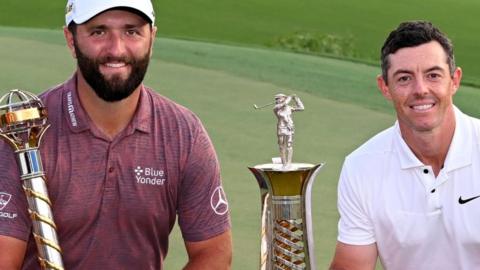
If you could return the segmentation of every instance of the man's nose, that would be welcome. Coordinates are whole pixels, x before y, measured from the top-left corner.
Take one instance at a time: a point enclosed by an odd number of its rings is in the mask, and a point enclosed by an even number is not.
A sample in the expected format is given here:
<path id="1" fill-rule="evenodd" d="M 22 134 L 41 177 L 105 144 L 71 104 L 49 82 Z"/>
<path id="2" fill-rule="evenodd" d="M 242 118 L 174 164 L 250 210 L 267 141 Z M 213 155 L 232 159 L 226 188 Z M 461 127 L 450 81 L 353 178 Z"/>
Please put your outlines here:
<path id="1" fill-rule="evenodd" d="M 428 89 L 428 85 L 424 78 L 420 77 L 417 77 L 414 82 L 413 88 L 414 94 L 419 96 L 423 96 L 427 94 L 429 90 Z"/>
<path id="2" fill-rule="evenodd" d="M 114 32 L 110 33 L 106 50 L 110 56 L 122 56 L 125 54 L 126 50 L 126 46 L 125 41 L 122 34 L 120 33 L 119 33 Z"/>

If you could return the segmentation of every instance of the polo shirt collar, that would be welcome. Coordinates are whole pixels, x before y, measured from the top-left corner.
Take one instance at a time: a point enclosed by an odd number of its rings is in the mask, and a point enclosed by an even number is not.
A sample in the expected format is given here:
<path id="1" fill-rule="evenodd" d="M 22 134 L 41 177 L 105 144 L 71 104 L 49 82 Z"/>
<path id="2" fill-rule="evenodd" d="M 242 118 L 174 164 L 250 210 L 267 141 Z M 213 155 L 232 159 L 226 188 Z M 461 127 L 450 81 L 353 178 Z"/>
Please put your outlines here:
<path id="1" fill-rule="evenodd" d="M 474 145 L 473 130 L 473 126 L 471 125 L 469 117 L 461 112 L 458 108 L 454 106 L 454 110 L 456 119 L 456 127 L 453 139 L 448 153 L 445 161 L 444 168 L 447 171 L 451 171 L 472 164 L 472 153 Z"/>
<path id="2" fill-rule="evenodd" d="M 152 128 L 153 114 L 153 106 L 150 105 L 154 103 L 150 95 L 149 90 L 146 89 L 142 83 L 141 87 L 139 101 L 136 111 L 131 121 L 127 127 L 127 133 L 130 134 L 134 132 L 134 130 L 138 130 L 145 133 L 150 133 Z"/>
<path id="3" fill-rule="evenodd" d="M 400 163 L 402 169 L 407 169 L 424 166 L 424 164 L 415 156 L 413 152 L 406 143 L 403 138 L 401 134 L 401 131 L 399 126 L 398 119 L 395 123 L 394 128 L 394 146 L 395 146 L 397 150 L 399 155 Z"/>
<path id="4" fill-rule="evenodd" d="M 65 82 L 63 86 L 62 105 L 66 122 L 72 132 L 77 133 L 85 131 L 90 129 L 89 120 L 88 116 L 84 110 L 79 100 L 77 89 L 77 77 L 76 72 L 70 79 Z"/>
<path id="5" fill-rule="evenodd" d="M 447 155 L 444 166 L 444 171 L 451 171 L 471 164 L 472 160 L 472 152 L 473 144 L 471 125 L 469 125 L 467 116 L 462 113 L 458 108 L 454 106 L 454 111 L 456 122 L 456 126 L 452 140 Z M 402 169 L 421 167 L 425 166 L 413 153 L 404 140 L 401 134 L 399 125 L 397 120 L 394 126 L 394 144 L 399 154 L 400 163 Z"/>
<path id="6" fill-rule="evenodd" d="M 66 121 L 71 131 L 75 133 L 79 133 L 91 129 L 91 120 L 81 104 L 78 94 L 77 83 L 77 76 L 76 72 L 70 79 L 65 82 L 63 87 L 64 89 L 62 99 L 63 108 Z M 153 120 L 152 117 L 153 114 L 151 105 L 152 101 L 148 91 L 142 83 L 141 88 L 139 102 L 135 113 L 131 121 L 124 131 L 128 134 L 132 134 L 136 130 L 147 133 L 151 131 L 152 126 L 151 124 Z"/>

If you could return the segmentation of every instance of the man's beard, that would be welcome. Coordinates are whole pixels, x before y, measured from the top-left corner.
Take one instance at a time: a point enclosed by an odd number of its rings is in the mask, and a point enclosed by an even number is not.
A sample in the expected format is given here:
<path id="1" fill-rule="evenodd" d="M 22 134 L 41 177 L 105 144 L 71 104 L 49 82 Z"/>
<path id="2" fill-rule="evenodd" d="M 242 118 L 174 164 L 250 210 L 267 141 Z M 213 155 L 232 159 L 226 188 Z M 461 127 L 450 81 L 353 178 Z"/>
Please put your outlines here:
<path id="1" fill-rule="evenodd" d="M 150 58 L 150 52 L 148 52 L 142 57 L 137 59 L 125 56 L 115 57 L 111 56 L 107 56 L 96 59 L 89 57 L 82 52 L 75 41 L 74 44 L 78 66 L 82 74 L 86 81 L 99 97 L 105 101 L 110 102 L 120 101 L 130 96 L 143 80 L 147 70 Z M 119 62 L 123 62 L 131 67 L 131 71 L 127 79 L 122 79 L 121 75 L 115 75 L 108 79 L 100 72 L 100 65 L 110 62 Z"/>

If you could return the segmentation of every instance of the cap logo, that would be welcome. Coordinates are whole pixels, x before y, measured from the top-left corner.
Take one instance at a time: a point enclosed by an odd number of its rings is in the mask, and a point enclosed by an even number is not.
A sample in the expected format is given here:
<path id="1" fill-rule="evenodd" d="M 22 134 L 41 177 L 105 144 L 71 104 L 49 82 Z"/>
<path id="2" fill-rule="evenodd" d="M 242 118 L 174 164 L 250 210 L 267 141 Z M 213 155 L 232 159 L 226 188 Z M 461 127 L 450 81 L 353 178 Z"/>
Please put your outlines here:
<path id="1" fill-rule="evenodd" d="M 68 3 L 66 7 L 65 13 L 68 14 L 71 12 L 72 12 L 74 4 L 72 3 Z"/>

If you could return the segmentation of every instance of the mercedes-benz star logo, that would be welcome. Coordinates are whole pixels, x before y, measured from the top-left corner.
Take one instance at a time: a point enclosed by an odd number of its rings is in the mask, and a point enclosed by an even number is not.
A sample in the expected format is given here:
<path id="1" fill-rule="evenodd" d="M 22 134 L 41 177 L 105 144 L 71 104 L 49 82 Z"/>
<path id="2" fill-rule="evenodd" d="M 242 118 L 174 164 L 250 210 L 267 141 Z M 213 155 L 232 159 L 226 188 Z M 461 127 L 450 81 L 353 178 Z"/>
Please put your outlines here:
<path id="1" fill-rule="evenodd" d="M 212 194 L 210 202 L 211 202 L 211 206 L 214 212 L 218 215 L 223 215 L 227 213 L 228 211 L 228 204 L 225 193 L 224 194 L 223 188 L 220 186 L 216 188 Z"/>

